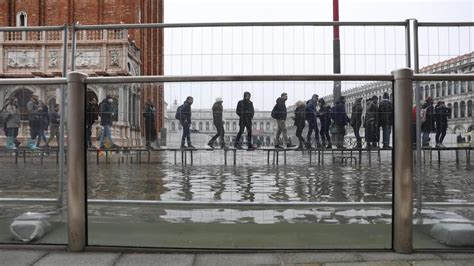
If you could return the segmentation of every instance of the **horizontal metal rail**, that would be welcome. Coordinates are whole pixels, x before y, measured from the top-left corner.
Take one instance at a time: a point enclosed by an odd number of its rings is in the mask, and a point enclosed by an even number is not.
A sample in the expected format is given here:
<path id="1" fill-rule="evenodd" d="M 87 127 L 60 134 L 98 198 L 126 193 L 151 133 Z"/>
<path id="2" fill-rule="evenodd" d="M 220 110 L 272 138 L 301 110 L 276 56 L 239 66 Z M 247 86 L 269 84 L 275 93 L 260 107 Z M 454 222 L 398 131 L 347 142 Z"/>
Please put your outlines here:
<path id="1" fill-rule="evenodd" d="M 16 32 L 35 31 L 53 31 L 64 30 L 64 25 L 62 26 L 42 26 L 22 27 L 0 27 L 0 32 L 4 31 L 7 32 Z"/>
<path id="2" fill-rule="evenodd" d="M 291 21 L 293 22 L 215 22 L 193 23 L 157 23 L 135 24 L 116 24 L 94 25 L 75 25 L 75 30 L 86 30 L 109 29 L 129 29 L 136 28 L 134 29 L 159 28 L 178 28 L 201 27 L 233 27 L 272 26 L 406 26 L 408 22 L 406 21 L 392 22 L 394 21 L 380 22 L 330 22 L 332 21 L 324 22 L 297 22 Z"/>
<path id="3" fill-rule="evenodd" d="M 474 26 L 474 22 L 418 22 L 418 26 L 421 27 L 454 27 L 458 26 L 459 27 L 470 26 Z"/>
<path id="4" fill-rule="evenodd" d="M 0 85 L 66 85 L 67 83 L 67 79 L 65 78 L 6 78 L 4 79 L 0 78 Z"/>
<path id="5" fill-rule="evenodd" d="M 302 208 L 307 207 L 391 207 L 393 202 L 228 202 L 224 201 L 218 202 L 211 202 L 171 201 L 139 200 L 118 200 L 96 199 L 90 199 L 86 201 L 90 204 L 117 205 L 146 205 L 161 206 L 202 207 L 273 207 L 273 208 L 286 207 Z M 52 204 L 57 202 L 57 199 L 49 198 L 0 198 L 0 204 L 19 204 L 23 203 L 40 204 Z M 426 207 L 474 207 L 474 202 L 461 202 L 428 202 L 422 203 Z"/>
<path id="6" fill-rule="evenodd" d="M 393 75 L 356 75 L 334 74 L 329 74 L 327 75 L 223 75 L 201 76 L 138 76 L 116 77 L 90 77 L 86 79 L 85 83 L 90 84 L 115 83 L 147 83 L 170 82 L 198 82 L 231 81 L 332 81 L 336 80 L 343 81 L 393 81 Z"/>

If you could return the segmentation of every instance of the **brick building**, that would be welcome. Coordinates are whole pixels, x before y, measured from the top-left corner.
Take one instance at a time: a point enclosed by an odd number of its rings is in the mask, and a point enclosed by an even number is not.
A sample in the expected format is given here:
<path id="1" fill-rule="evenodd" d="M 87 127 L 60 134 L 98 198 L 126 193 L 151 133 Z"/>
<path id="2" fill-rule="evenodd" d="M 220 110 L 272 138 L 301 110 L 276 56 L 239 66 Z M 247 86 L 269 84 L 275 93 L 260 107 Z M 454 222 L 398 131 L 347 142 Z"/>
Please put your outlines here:
<path id="1" fill-rule="evenodd" d="M 107 24 L 158 23 L 163 22 L 163 0 L 99 0 L 95 1 L 87 0 L 0 0 L 0 26 L 18 27 L 25 26 L 54 26 L 77 23 L 89 25 L 96 24 Z M 105 63 L 101 65 L 109 65 L 105 69 L 76 68 L 91 75 L 132 75 L 136 74 L 143 75 L 163 75 L 163 31 L 156 29 L 131 29 L 126 32 L 125 37 L 128 46 L 134 46 L 138 52 L 134 53 L 138 60 L 132 61 L 140 71 L 130 71 L 130 66 L 125 63 L 130 58 L 123 58 L 123 69 L 113 69 L 111 64 Z M 151 97 L 156 104 L 158 112 L 157 121 L 158 132 L 163 126 L 164 97 L 162 85 L 148 85 L 140 88 L 139 96 L 141 100 L 140 106 L 144 106 L 144 100 Z M 27 76 L 35 75 L 39 70 L 34 70 L 37 72 L 30 71 Z M 108 33 L 109 37 L 103 39 L 107 42 L 112 34 Z M 22 73 L 25 77 L 25 68 L 22 68 Z M 4 76 L 9 77 L 8 73 L 4 71 Z M 84 39 L 83 43 L 87 44 L 88 39 Z M 53 74 L 58 72 L 50 71 L 49 75 Z M 129 57 L 132 49 L 128 48 Z M 78 47 L 79 52 L 80 38 L 79 36 Z M 48 77 L 48 73 L 44 73 L 39 72 Z M 97 34 L 92 31 L 89 35 Z M 123 54 L 127 54 L 126 47 Z M 102 61 L 105 56 L 101 55 Z M 111 57 L 108 52 L 107 57 Z M 76 61 L 78 56 L 76 53 Z M 101 97 L 100 93 L 96 93 Z"/>

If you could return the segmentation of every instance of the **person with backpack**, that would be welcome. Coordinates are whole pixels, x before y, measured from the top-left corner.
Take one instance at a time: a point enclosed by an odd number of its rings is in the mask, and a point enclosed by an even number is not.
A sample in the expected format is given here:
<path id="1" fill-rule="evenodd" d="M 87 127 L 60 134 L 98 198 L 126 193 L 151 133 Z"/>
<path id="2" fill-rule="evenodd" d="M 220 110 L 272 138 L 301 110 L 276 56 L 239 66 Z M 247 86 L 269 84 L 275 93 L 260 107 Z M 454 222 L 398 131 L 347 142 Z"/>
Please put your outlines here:
<path id="1" fill-rule="evenodd" d="M 182 105 L 178 107 L 175 118 L 178 119 L 183 129 L 183 132 L 181 140 L 181 144 L 180 148 L 183 149 L 189 148 L 190 149 L 195 149 L 195 148 L 191 143 L 190 133 L 191 119 L 191 106 L 193 103 L 193 97 L 189 96 L 188 96 Z M 185 144 L 187 140 L 187 142 L 188 146 L 186 148 Z"/>
<path id="2" fill-rule="evenodd" d="M 56 139 L 59 145 L 60 138 L 59 137 L 60 116 L 59 111 L 59 104 L 55 104 L 54 108 L 53 109 L 50 113 L 50 137 L 46 143 L 46 146 L 49 147 L 49 143 L 56 137 Z"/>
<path id="3" fill-rule="evenodd" d="M 223 110 L 223 102 L 222 98 L 218 97 L 219 98 L 216 98 L 215 102 L 212 107 L 213 115 L 213 123 L 216 128 L 217 132 L 211 139 L 208 143 L 208 146 L 212 149 L 214 149 L 214 144 L 218 137 L 219 139 L 220 137 L 220 147 L 223 149 L 227 148 L 226 147 L 224 139 L 224 135 L 225 133 L 224 129 Z"/>
<path id="4" fill-rule="evenodd" d="M 346 133 L 345 127 L 348 123 L 350 120 L 347 114 L 345 106 L 345 97 L 341 96 L 336 103 L 336 105 L 332 108 L 331 113 L 332 118 L 334 121 L 334 127 L 332 131 L 334 135 L 333 138 L 335 144 L 338 149 L 344 149 L 344 137 Z"/>
<path id="5" fill-rule="evenodd" d="M 434 111 L 433 100 L 431 96 L 430 96 L 426 98 L 425 102 L 422 106 L 422 109 L 420 113 L 421 115 L 421 120 L 422 142 L 422 146 L 425 147 L 429 147 L 430 137 L 429 139 L 429 134 L 435 130 L 435 115 Z"/>
<path id="6" fill-rule="evenodd" d="M 151 98 L 148 98 L 147 103 L 146 101 L 143 114 L 145 125 L 145 134 L 146 144 L 145 146 L 149 149 L 154 149 L 155 147 L 151 145 L 154 144 L 156 140 L 157 136 L 156 125 L 156 109 L 154 104 Z"/>
<path id="7" fill-rule="evenodd" d="M 111 148 L 109 147 L 115 148 L 119 145 L 114 144 L 112 139 L 111 128 L 113 124 L 115 113 L 115 108 L 112 96 L 107 95 L 105 99 L 100 103 L 99 108 L 100 123 L 103 128 L 99 141 L 100 149 Z M 106 148 L 105 141 L 106 137 L 110 141 L 110 146 Z"/>
<path id="8" fill-rule="evenodd" d="M 287 116 L 287 110 L 285 102 L 286 102 L 288 98 L 287 93 L 283 93 L 282 92 L 281 97 L 277 98 L 276 103 L 271 113 L 271 117 L 277 121 L 277 129 L 275 143 L 275 148 L 279 149 L 283 149 L 284 147 L 282 146 L 286 146 L 288 148 L 294 147 L 295 146 L 291 144 L 287 144 L 288 137 L 287 136 L 286 120 Z M 283 135 L 283 137 L 281 141 L 280 140 L 280 136 Z"/>
<path id="9" fill-rule="evenodd" d="M 393 105 L 389 98 L 390 98 L 388 93 L 384 93 L 382 102 L 379 104 L 378 113 L 379 125 L 382 129 L 382 138 L 383 148 L 391 148 L 389 145 L 390 141 L 390 137 L 393 123 Z"/>
<path id="10" fill-rule="evenodd" d="M 308 122 L 307 142 L 306 143 L 308 149 L 312 149 L 311 138 L 313 131 L 315 132 L 316 148 L 320 148 L 322 147 L 320 142 L 319 135 L 319 131 L 317 123 L 317 118 L 319 115 L 317 108 L 319 97 L 317 94 L 314 94 L 311 99 L 306 102 L 306 115 L 305 117 Z"/>
<path id="11" fill-rule="evenodd" d="M 33 94 L 27 104 L 28 115 L 30 130 L 30 138 L 27 142 L 27 146 L 31 149 L 37 149 L 36 140 L 40 133 L 41 127 L 41 113 L 40 115 L 41 110 L 39 101 L 37 95 Z"/>
<path id="12" fill-rule="evenodd" d="M 328 104 L 327 106 L 323 98 L 320 98 L 319 101 L 320 108 L 319 113 L 319 118 L 321 123 L 320 136 L 321 134 L 322 144 L 323 148 L 331 149 L 332 147 L 331 140 L 329 132 L 329 130 L 331 123 L 331 108 Z"/>
<path id="13" fill-rule="evenodd" d="M 437 105 L 435 107 L 435 115 L 436 137 L 435 136 L 436 143 L 436 147 L 440 148 L 444 148 L 443 141 L 446 135 L 448 124 L 448 119 L 451 115 L 451 109 L 447 107 L 446 106 L 444 101 L 438 101 Z"/>
<path id="14" fill-rule="evenodd" d="M 254 116 L 254 110 L 253 103 L 250 101 L 251 95 L 249 92 L 244 92 L 244 98 L 238 102 L 236 109 L 236 113 L 239 117 L 239 131 L 237 135 L 235 140 L 234 147 L 238 149 L 242 149 L 242 143 L 241 145 L 240 140 L 245 128 L 247 131 L 247 140 L 248 150 L 254 150 L 255 146 L 252 143 L 252 120 Z"/>
<path id="15" fill-rule="evenodd" d="M 296 137 L 297 137 L 299 141 L 299 145 L 297 149 L 298 150 L 302 150 L 305 148 L 306 144 L 305 140 L 302 135 L 303 130 L 305 126 L 305 114 L 306 114 L 304 101 L 300 101 L 296 102 L 296 108 L 294 112 L 295 114 L 294 120 L 294 124 L 296 127 Z"/>
<path id="16" fill-rule="evenodd" d="M 362 140 L 360 136 L 360 129 L 362 125 L 362 112 L 363 114 L 362 98 L 357 98 L 359 99 L 356 99 L 355 103 L 352 107 L 351 121 L 350 124 L 353 129 L 355 137 L 356 137 L 356 144 L 355 148 L 357 149 L 361 149 L 362 147 Z"/>
<path id="17" fill-rule="evenodd" d="M 377 101 L 378 103 L 378 97 L 375 95 L 367 100 L 367 104 L 365 122 L 365 136 L 367 144 L 367 149 L 374 148 L 378 147 L 379 136 L 380 132 L 379 126 L 378 109 Z"/>
<path id="18" fill-rule="evenodd" d="M 20 124 L 20 115 L 18 103 L 18 99 L 12 96 L 9 100 L 5 108 L 4 113 L 4 126 L 6 130 L 7 142 L 6 149 L 17 149 L 15 142 L 19 130 Z"/>

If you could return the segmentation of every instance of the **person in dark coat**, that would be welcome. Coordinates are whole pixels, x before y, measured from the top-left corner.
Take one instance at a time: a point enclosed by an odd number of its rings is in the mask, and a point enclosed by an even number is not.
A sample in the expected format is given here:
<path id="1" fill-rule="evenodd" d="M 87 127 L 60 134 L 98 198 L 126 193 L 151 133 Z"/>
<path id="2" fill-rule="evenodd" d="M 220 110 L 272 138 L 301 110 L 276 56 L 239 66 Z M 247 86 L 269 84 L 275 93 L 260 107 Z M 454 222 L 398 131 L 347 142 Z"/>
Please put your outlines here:
<path id="1" fill-rule="evenodd" d="M 276 119 L 277 123 L 277 129 L 275 141 L 275 148 L 285 148 L 282 146 L 286 146 L 288 148 L 295 147 L 291 143 L 287 143 L 288 138 L 287 133 L 286 122 L 287 114 L 287 110 L 285 102 L 286 102 L 288 98 L 287 93 L 283 93 L 282 92 L 281 97 L 277 98 L 276 103 L 272 111 L 272 118 Z M 284 135 L 281 141 L 280 140 L 280 135 Z"/>
<path id="2" fill-rule="evenodd" d="M 6 149 L 17 149 L 16 144 L 16 139 L 18 135 L 20 126 L 20 113 L 19 109 L 18 100 L 16 97 L 11 97 L 8 102 L 4 108 L 3 112 L 5 112 L 4 117 L 5 117 L 4 124 L 5 131 L 7 138 L 7 142 Z"/>
<path id="3" fill-rule="evenodd" d="M 378 146 L 378 140 L 379 140 L 378 136 L 380 131 L 379 128 L 378 112 L 378 108 L 377 101 L 378 103 L 378 98 L 377 96 L 373 96 L 373 97 L 367 100 L 367 104 L 365 122 L 365 137 L 367 144 L 367 148 L 377 148 Z"/>
<path id="4" fill-rule="evenodd" d="M 223 102 L 222 98 L 218 97 L 219 98 L 216 98 L 215 102 L 212 107 L 213 115 L 213 123 L 216 128 L 217 132 L 211 139 L 208 143 L 208 146 L 214 149 L 214 144 L 218 137 L 220 140 L 220 147 L 223 149 L 227 148 L 226 147 L 224 139 L 224 135 L 225 133 L 224 129 L 223 110 Z"/>
<path id="5" fill-rule="evenodd" d="M 113 102 L 113 98 L 109 95 L 107 95 L 105 99 L 100 103 L 99 108 L 99 113 L 101 126 L 103 126 L 103 130 L 99 140 L 100 149 L 109 148 L 109 147 L 106 147 L 104 142 L 107 137 L 111 144 L 110 147 L 115 148 L 119 146 L 113 143 L 111 131 L 111 128 L 114 120 L 115 112 L 115 106 Z"/>
<path id="6" fill-rule="evenodd" d="M 451 109 L 447 107 L 446 106 L 444 101 L 439 101 L 436 106 L 435 109 L 435 117 L 436 135 L 435 140 L 436 138 L 436 147 L 446 147 L 442 144 L 446 134 L 446 133 L 448 126 L 448 119 L 451 115 Z"/>
<path id="7" fill-rule="evenodd" d="M 378 111 L 379 126 L 382 128 L 382 138 L 383 148 L 390 148 L 389 144 L 390 142 L 390 137 L 392 129 L 393 121 L 393 105 L 391 101 L 388 93 L 384 93 L 382 102 L 379 104 Z"/>
<path id="8" fill-rule="evenodd" d="M 317 123 L 317 118 L 319 115 L 317 108 L 319 99 L 319 96 L 316 94 L 314 94 L 311 99 L 306 102 L 306 119 L 308 122 L 307 143 L 306 141 L 307 148 L 312 148 L 311 141 L 311 136 L 314 130 L 315 133 L 316 147 L 316 148 L 320 148 L 322 147 L 320 142 L 319 135 L 319 131 Z"/>
<path id="9" fill-rule="evenodd" d="M 49 111 L 49 109 L 45 103 L 39 100 L 40 106 L 39 112 L 40 116 L 40 122 L 41 124 L 37 141 L 36 146 L 40 147 L 41 140 L 43 140 L 47 146 L 48 141 L 46 137 L 46 131 L 48 130 L 50 122 Z"/>
<path id="10" fill-rule="evenodd" d="M 354 131 L 354 134 L 356 138 L 356 144 L 355 148 L 357 149 L 361 149 L 362 147 L 362 140 L 360 136 L 360 128 L 362 125 L 362 112 L 363 114 L 362 98 L 357 98 L 359 99 L 356 99 L 355 103 L 352 107 L 352 111 L 351 120 L 350 124 Z"/>
<path id="11" fill-rule="evenodd" d="M 59 137 L 60 116 L 59 111 L 59 104 L 55 104 L 54 108 L 53 109 L 50 113 L 49 115 L 50 117 L 50 136 L 46 144 L 47 147 L 49 147 L 49 143 L 56 137 L 56 139 L 59 145 L 60 138 Z"/>
<path id="12" fill-rule="evenodd" d="M 151 98 L 149 98 L 145 104 L 143 115 L 145 124 L 145 131 L 146 147 L 150 149 L 151 148 L 155 148 L 155 147 L 151 145 L 154 144 L 156 140 L 157 136 L 156 123 L 156 108 Z"/>
<path id="13" fill-rule="evenodd" d="M 254 110 L 253 103 L 250 101 L 251 95 L 249 92 L 244 92 L 244 99 L 239 101 L 236 109 L 236 113 L 239 117 L 239 129 L 234 146 L 238 149 L 242 149 L 242 144 L 240 143 L 240 139 L 243 133 L 246 127 L 247 133 L 247 142 L 249 150 L 253 150 L 256 148 L 252 144 L 252 120 L 254 116 Z"/>
<path id="14" fill-rule="evenodd" d="M 341 96 L 334 107 L 333 113 L 332 115 L 334 122 L 334 128 L 333 135 L 334 133 L 333 139 L 335 144 L 338 149 L 342 149 L 345 148 L 344 145 L 344 137 L 346 133 L 346 132 L 345 128 L 348 123 L 350 120 L 347 114 L 345 106 L 345 97 Z"/>
<path id="15" fill-rule="evenodd" d="M 87 103 L 86 104 L 86 140 L 88 148 L 92 148 L 92 131 L 93 125 L 98 119 L 99 107 L 95 98 L 91 97 Z"/>
<path id="16" fill-rule="evenodd" d="M 435 115 L 434 111 L 433 100 L 431 96 L 429 96 L 425 101 L 425 102 L 422 106 L 421 114 L 421 118 L 422 126 L 421 124 L 422 138 L 422 145 L 425 147 L 429 147 L 429 142 L 430 140 L 429 135 L 430 133 L 435 131 Z"/>
<path id="17" fill-rule="evenodd" d="M 302 135 L 303 130 L 305 126 L 305 113 L 306 115 L 305 107 L 305 103 L 302 101 L 298 101 L 296 104 L 295 115 L 294 120 L 294 124 L 296 127 L 296 135 L 299 141 L 299 145 L 297 149 L 299 150 L 303 150 L 305 148 L 306 144 L 304 139 Z"/>
<path id="18" fill-rule="evenodd" d="M 30 130 L 30 138 L 27 143 L 28 147 L 31 149 L 36 149 L 37 147 L 36 142 L 36 138 L 39 136 L 41 128 L 41 117 L 40 113 L 41 111 L 40 104 L 38 100 L 38 96 L 33 94 L 27 104 L 27 108 L 29 116 L 28 115 L 29 120 Z"/>
<path id="19" fill-rule="evenodd" d="M 332 148 L 331 140 L 329 132 L 330 127 L 331 123 L 331 108 L 328 104 L 327 106 L 323 98 L 320 98 L 319 101 L 320 108 L 319 113 L 319 117 L 321 124 L 321 128 L 320 133 L 322 141 L 322 146 L 328 149 Z"/>
<path id="20" fill-rule="evenodd" d="M 181 112 L 179 121 L 183 129 L 183 132 L 181 140 L 181 148 L 183 149 L 187 148 L 191 149 L 195 149 L 195 148 L 191 143 L 190 132 L 191 134 L 190 128 L 192 123 L 191 120 L 192 111 L 191 110 L 191 106 L 193 103 L 193 97 L 189 96 L 188 96 L 183 104 L 180 108 L 181 108 Z M 185 143 L 187 141 L 188 146 L 186 148 Z"/>

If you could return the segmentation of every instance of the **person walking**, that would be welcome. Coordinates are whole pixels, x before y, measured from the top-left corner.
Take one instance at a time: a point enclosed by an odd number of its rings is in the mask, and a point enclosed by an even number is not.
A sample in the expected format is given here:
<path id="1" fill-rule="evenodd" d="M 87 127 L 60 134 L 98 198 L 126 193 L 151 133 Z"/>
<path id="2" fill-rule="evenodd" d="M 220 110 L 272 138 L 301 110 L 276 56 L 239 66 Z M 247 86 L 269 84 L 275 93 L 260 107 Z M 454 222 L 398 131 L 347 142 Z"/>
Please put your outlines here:
<path id="1" fill-rule="evenodd" d="M 331 114 L 334 121 L 334 127 L 333 132 L 334 136 L 333 139 L 335 144 L 338 149 L 344 149 L 344 137 L 346 133 L 345 127 L 348 123 L 350 120 L 347 114 L 345 106 L 345 97 L 341 96 L 336 103 L 336 104 L 333 108 Z"/>
<path id="2" fill-rule="evenodd" d="M 275 148 L 279 149 L 283 149 L 284 147 L 291 148 L 295 146 L 287 143 L 288 138 L 287 133 L 286 123 L 287 113 L 286 102 L 288 98 L 287 93 L 282 93 L 280 97 L 276 99 L 276 103 L 271 113 L 271 117 L 277 121 L 277 129 L 275 141 Z M 282 140 L 279 139 L 282 134 Z"/>
<path id="3" fill-rule="evenodd" d="M 9 149 L 17 149 L 16 144 L 16 137 L 18 136 L 18 132 L 20 125 L 20 115 L 18 103 L 18 99 L 14 97 L 10 98 L 6 106 L 5 110 L 6 114 L 4 124 L 6 130 L 7 142 L 6 148 Z"/>
<path id="4" fill-rule="evenodd" d="M 304 127 L 305 127 L 305 117 L 306 113 L 305 108 L 305 102 L 303 101 L 299 101 L 297 102 L 296 103 L 296 107 L 295 111 L 294 124 L 296 127 L 296 135 L 299 141 L 299 145 L 297 149 L 298 150 L 302 150 L 306 147 L 306 143 L 305 140 L 302 135 Z"/>
<path id="5" fill-rule="evenodd" d="M 119 145 L 114 144 L 112 139 L 111 128 L 113 124 L 115 113 L 115 107 L 113 102 L 113 98 L 108 94 L 105 99 L 100 103 L 99 108 L 100 123 L 103 128 L 99 141 L 100 149 L 111 148 L 109 147 L 115 148 Z M 110 145 L 105 146 L 105 139 L 109 139 Z"/>
<path id="6" fill-rule="evenodd" d="M 49 147 L 46 145 L 48 142 L 48 140 L 46 136 L 46 133 L 49 127 L 50 121 L 49 113 L 49 109 L 47 105 L 42 101 L 39 101 L 40 107 L 39 111 L 41 124 L 39 132 L 39 134 L 36 146 L 40 147 L 41 140 L 43 140 L 45 144 L 45 147 Z"/>
<path id="7" fill-rule="evenodd" d="M 437 105 L 435 107 L 435 112 L 434 110 L 435 118 L 436 134 L 435 138 L 436 142 L 436 147 L 440 148 L 444 148 L 443 141 L 446 135 L 447 130 L 448 126 L 448 119 L 451 115 L 451 109 L 447 107 L 446 106 L 444 101 L 438 101 Z"/>
<path id="8" fill-rule="evenodd" d="M 92 130 L 94 123 L 98 120 L 99 114 L 98 116 L 99 111 L 99 107 L 95 98 L 91 97 L 87 103 L 86 104 L 86 138 L 87 146 L 88 148 L 92 148 Z"/>
<path id="9" fill-rule="evenodd" d="M 378 114 L 379 124 L 382 129 L 382 138 L 383 148 L 392 148 L 389 146 L 390 142 L 390 137 L 392 129 L 393 121 L 393 105 L 391 101 L 390 100 L 389 94 L 385 92 L 383 95 L 383 97 L 382 101 L 379 105 L 378 110 Z"/>
<path id="10" fill-rule="evenodd" d="M 181 149 L 187 149 L 185 148 L 194 149 L 196 148 L 191 144 L 190 132 L 191 120 L 191 106 L 193 103 L 193 97 L 189 96 L 188 96 L 183 104 L 179 107 L 178 108 L 177 112 L 177 116 L 181 125 L 183 129 L 183 132 L 181 140 Z M 186 148 L 185 143 L 187 141 L 188 146 Z"/>
<path id="11" fill-rule="evenodd" d="M 240 140 L 245 128 L 247 131 L 247 140 L 248 150 L 254 150 L 255 146 L 252 143 L 252 120 L 254 116 L 254 107 L 252 101 L 250 101 L 251 95 L 249 92 L 244 92 L 244 98 L 238 102 L 236 109 L 236 113 L 239 117 L 239 131 L 237 135 L 235 140 L 234 147 L 238 149 L 242 149 L 242 145 Z"/>
<path id="12" fill-rule="evenodd" d="M 156 141 L 157 136 L 156 125 L 156 108 L 151 98 L 148 98 L 147 103 L 146 101 L 143 114 L 145 125 L 145 131 L 146 147 L 149 149 L 155 149 L 155 146 L 153 145 Z"/>
<path id="13" fill-rule="evenodd" d="M 305 117 L 308 122 L 307 142 L 306 143 L 308 149 L 312 148 L 311 139 L 311 137 L 314 130 L 316 143 L 316 148 L 320 148 L 322 147 L 320 142 L 319 135 L 319 131 L 317 123 L 317 118 L 319 115 L 317 108 L 319 99 L 319 96 L 316 94 L 314 94 L 311 99 L 306 102 L 306 115 Z"/>
<path id="14" fill-rule="evenodd" d="M 320 108 L 319 113 L 319 118 L 321 123 L 320 136 L 321 134 L 322 146 L 324 148 L 330 149 L 332 148 L 331 139 L 329 131 L 331 124 L 331 107 L 324 102 L 326 101 L 322 98 L 320 98 L 319 101 Z"/>
<path id="15" fill-rule="evenodd" d="M 365 122 L 365 136 L 367 144 L 368 149 L 372 148 L 376 148 L 379 146 L 377 145 L 378 141 L 379 129 L 378 122 L 379 124 L 378 115 L 378 106 L 377 104 L 378 100 L 378 96 L 374 96 L 367 100 L 367 104 Z"/>
<path id="16" fill-rule="evenodd" d="M 27 142 L 27 146 L 31 149 L 37 149 L 36 140 L 40 133 L 41 125 L 40 106 L 37 95 L 33 94 L 27 104 L 28 117 L 29 121 L 30 131 L 30 138 Z"/>
<path id="17" fill-rule="evenodd" d="M 60 119 L 59 108 L 59 104 L 55 104 L 55 105 L 53 109 L 50 113 L 50 136 L 47 142 L 46 141 L 46 146 L 49 147 L 49 143 L 56 137 L 57 142 L 59 147 L 59 140 L 60 142 L 59 133 Z"/>
<path id="18" fill-rule="evenodd" d="M 362 124 L 362 112 L 363 114 L 362 98 L 357 98 L 359 99 L 356 99 L 355 103 L 352 107 L 351 121 L 350 124 L 353 129 L 356 140 L 356 144 L 355 148 L 357 149 L 361 149 L 362 147 L 362 140 L 360 136 L 360 128 Z"/>
<path id="19" fill-rule="evenodd" d="M 422 124 L 421 123 L 422 139 L 422 146 L 425 147 L 429 147 L 430 137 L 429 139 L 429 134 L 435 130 L 435 119 L 434 113 L 433 100 L 431 96 L 430 96 L 426 98 L 425 102 L 422 106 L 422 109 L 420 113 L 421 120 Z"/>
<path id="20" fill-rule="evenodd" d="M 210 140 L 207 145 L 212 149 L 214 149 L 214 144 L 218 137 L 220 140 L 220 147 L 223 149 L 227 148 L 226 147 L 224 139 L 224 135 L 225 133 L 224 129 L 223 110 L 223 102 L 222 98 L 219 97 L 215 99 L 215 102 L 212 107 L 213 115 L 213 123 L 216 128 L 217 132 Z"/>

